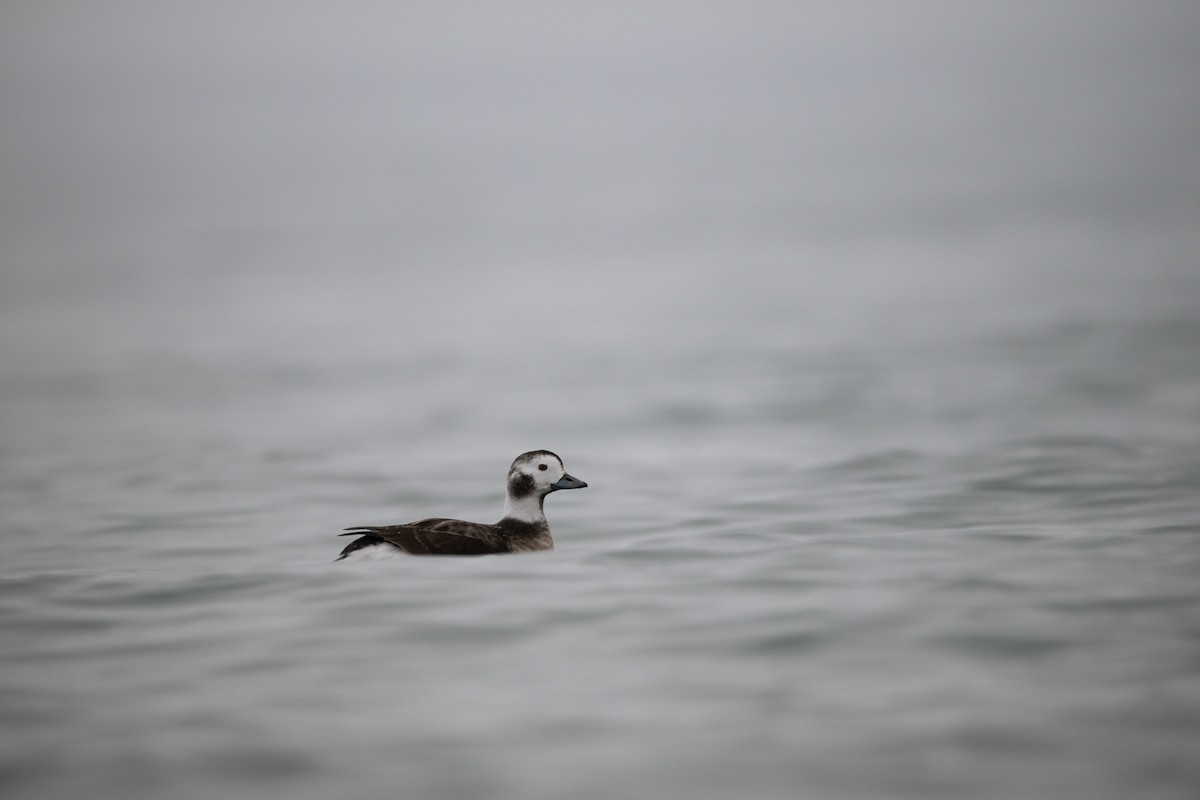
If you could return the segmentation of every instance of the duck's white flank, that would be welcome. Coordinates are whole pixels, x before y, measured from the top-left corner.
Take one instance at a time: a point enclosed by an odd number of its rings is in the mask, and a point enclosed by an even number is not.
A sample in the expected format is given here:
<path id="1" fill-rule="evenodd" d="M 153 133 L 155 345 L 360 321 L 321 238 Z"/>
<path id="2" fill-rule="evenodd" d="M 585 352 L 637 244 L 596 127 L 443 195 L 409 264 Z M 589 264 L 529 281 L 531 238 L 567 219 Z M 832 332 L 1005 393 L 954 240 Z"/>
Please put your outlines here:
<path id="1" fill-rule="evenodd" d="M 348 553 L 344 556 L 344 560 L 355 561 L 372 561 L 396 558 L 405 554 L 403 550 L 389 543 L 381 541 L 377 544 L 363 546 Z"/>

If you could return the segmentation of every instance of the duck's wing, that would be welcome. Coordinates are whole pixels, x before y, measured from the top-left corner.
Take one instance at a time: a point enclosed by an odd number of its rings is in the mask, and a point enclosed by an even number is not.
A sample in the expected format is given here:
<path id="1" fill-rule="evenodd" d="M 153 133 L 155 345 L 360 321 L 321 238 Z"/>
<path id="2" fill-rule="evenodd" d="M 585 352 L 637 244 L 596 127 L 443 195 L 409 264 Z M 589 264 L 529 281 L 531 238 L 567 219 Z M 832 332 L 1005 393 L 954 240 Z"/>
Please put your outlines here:
<path id="1" fill-rule="evenodd" d="M 341 552 L 338 560 L 361 548 L 382 543 L 387 543 L 414 555 L 479 555 L 512 551 L 507 542 L 492 526 L 449 519 L 431 519 L 402 525 L 384 526 L 364 526 L 347 529 L 343 536 L 360 535 Z"/>

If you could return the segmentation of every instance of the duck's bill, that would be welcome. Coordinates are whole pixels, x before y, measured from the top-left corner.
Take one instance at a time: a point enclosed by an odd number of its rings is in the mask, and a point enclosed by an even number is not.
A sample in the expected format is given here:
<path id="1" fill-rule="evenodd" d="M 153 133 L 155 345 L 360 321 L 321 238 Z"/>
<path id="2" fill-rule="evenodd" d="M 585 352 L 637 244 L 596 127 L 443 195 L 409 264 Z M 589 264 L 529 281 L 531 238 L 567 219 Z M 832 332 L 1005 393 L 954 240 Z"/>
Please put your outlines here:
<path id="1" fill-rule="evenodd" d="M 587 483 L 568 474 L 565 474 L 551 486 L 556 490 L 563 489 L 575 489 L 587 487 Z"/>

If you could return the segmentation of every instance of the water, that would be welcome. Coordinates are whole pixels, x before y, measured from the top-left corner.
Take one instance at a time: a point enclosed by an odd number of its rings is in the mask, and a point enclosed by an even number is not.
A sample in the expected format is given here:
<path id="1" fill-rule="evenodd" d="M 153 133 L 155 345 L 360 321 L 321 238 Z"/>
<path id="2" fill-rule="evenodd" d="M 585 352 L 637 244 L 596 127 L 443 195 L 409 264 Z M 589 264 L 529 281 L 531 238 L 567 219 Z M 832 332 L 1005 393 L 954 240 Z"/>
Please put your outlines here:
<path id="1" fill-rule="evenodd" d="M 50 12 L 25 12 L 3 46 L 7 139 L 0 299 L 0 790 L 5 797 L 840 798 L 1194 798 L 1200 786 L 1200 177 L 1195 168 L 1194 11 L 1088 4 L 1085 15 L 938 5 L 945 31 L 825 9 L 809 20 L 778 9 L 729 14 L 706 4 L 682 31 L 671 12 L 617 7 L 581 23 L 523 5 L 515 21 L 481 8 L 478 26 L 441 11 L 288 16 L 266 56 L 238 44 L 232 6 L 176 25 L 144 7 L 138 36 L 108 18 L 87 20 L 90 37 Z M 509 461 L 528 448 L 552 448 L 589 488 L 547 500 L 557 551 L 514 557 L 335 563 L 342 527 L 444 515 L 494 522 Z"/>

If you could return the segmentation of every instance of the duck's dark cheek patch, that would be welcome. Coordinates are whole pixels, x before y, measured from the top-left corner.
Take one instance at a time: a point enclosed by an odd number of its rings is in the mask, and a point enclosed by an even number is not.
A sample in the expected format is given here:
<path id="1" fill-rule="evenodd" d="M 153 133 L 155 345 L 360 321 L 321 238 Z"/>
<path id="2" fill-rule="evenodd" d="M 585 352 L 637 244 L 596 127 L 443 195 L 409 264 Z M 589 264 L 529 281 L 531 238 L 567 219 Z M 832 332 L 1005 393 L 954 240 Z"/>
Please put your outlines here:
<path id="1" fill-rule="evenodd" d="M 533 493 L 535 488 L 535 481 L 531 476 L 521 473 L 519 473 L 510 477 L 509 484 L 509 494 L 515 498 L 521 498 L 529 495 Z"/>

